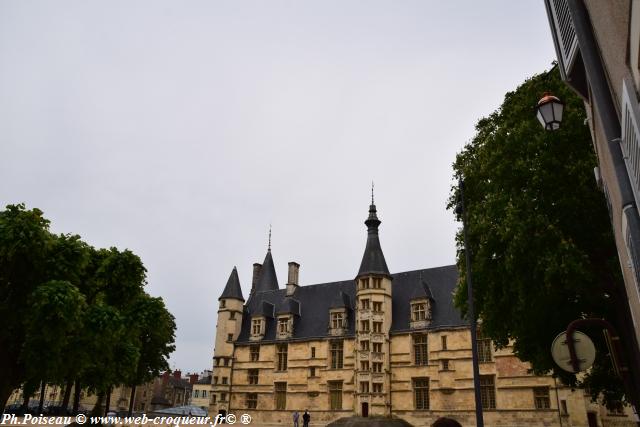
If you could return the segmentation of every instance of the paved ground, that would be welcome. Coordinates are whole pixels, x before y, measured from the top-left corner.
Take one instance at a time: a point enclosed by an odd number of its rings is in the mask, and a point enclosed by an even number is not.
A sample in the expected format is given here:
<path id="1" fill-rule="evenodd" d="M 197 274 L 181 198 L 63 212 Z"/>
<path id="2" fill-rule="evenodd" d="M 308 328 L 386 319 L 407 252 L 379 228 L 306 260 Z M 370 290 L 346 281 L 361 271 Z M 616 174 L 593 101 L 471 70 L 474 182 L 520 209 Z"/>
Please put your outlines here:
<path id="1" fill-rule="evenodd" d="M 349 417 L 347 418 L 342 418 L 327 425 L 327 427 L 412 427 L 412 425 L 405 421 L 400 419 L 392 419 L 381 417 L 369 417 L 365 418 L 361 417 Z"/>

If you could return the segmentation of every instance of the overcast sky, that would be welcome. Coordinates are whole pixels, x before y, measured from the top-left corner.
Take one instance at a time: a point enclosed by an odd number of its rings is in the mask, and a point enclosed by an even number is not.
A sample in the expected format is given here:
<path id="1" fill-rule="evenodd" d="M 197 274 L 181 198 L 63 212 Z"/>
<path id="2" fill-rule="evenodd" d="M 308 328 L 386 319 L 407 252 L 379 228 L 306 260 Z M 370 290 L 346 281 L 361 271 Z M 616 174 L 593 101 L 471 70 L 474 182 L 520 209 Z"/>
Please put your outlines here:
<path id="1" fill-rule="evenodd" d="M 185 371 L 210 370 L 218 298 L 234 265 L 238 268 L 245 298 L 250 287 L 252 263 L 264 260 L 270 222 L 273 226 L 272 250 L 281 287 L 286 283 L 287 261 L 301 263 L 300 282 L 305 285 L 353 278 L 357 272 L 366 240 L 365 226 L 372 179 L 375 183 L 383 250 L 392 273 L 455 263 L 455 221 L 445 206 L 452 182 L 454 156 L 473 135 L 476 121 L 499 107 L 505 94 L 529 76 L 549 68 L 555 56 L 543 1 L 350 1 L 51 1 L 3 0 L 0 9 L 0 204 L 24 202 L 45 212 L 54 232 L 76 233 L 93 246 L 128 248 L 141 256 L 148 270 L 148 292 L 163 297 L 178 323 L 177 347 L 170 364 Z"/>

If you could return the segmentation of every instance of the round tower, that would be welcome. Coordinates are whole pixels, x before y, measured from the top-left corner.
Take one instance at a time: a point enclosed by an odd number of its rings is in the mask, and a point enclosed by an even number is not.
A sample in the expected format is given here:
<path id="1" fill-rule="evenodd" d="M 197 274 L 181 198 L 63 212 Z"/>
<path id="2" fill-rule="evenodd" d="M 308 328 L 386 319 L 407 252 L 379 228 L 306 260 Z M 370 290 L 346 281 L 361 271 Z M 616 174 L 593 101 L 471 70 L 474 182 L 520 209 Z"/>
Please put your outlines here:
<path id="1" fill-rule="evenodd" d="M 213 360 L 212 387 L 212 394 L 209 413 L 214 415 L 219 413 L 227 414 L 229 409 L 231 384 L 232 377 L 231 373 L 234 360 L 234 344 L 240 333 L 243 312 L 244 300 L 236 267 L 234 267 L 223 291 L 218 300 L 219 304 L 217 315 L 216 333 Z"/>
<path id="2" fill-rule="evenodd" d="M 392 277 L 389 272 L 379 240 L 378 228 L 381 222 L 378 218 L 372 190 L 372 198 L 368 217 L 365 223 L 367 227 L 367 242 L 359 271 L 356 277 L 356 347 L 356 386 L 355 413 L 361 416 L 378 415 L 387 416 L 390 412 L 390 372 L 389 335 L 392 319 Z"/>

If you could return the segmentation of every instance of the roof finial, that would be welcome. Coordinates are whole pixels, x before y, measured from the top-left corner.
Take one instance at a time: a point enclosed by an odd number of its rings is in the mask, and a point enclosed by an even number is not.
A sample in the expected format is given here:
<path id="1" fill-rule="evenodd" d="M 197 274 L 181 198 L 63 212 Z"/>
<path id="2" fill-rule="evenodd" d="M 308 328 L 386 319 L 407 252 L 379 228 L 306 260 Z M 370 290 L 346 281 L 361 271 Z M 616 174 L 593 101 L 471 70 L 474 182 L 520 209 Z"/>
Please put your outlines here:
<path id="1" fill-rule="evenodd" d="M 271 251 L 271 241 L 272 227 L 270 223 L 269 230 L 268 247 L 268 251 Z"/>
<path id="2" fill-rule="evenodd" d="M 376 204 L 374 202 L 374 182 L 372 179 L 371 194 L 371 203 L 372 205 Z"/>

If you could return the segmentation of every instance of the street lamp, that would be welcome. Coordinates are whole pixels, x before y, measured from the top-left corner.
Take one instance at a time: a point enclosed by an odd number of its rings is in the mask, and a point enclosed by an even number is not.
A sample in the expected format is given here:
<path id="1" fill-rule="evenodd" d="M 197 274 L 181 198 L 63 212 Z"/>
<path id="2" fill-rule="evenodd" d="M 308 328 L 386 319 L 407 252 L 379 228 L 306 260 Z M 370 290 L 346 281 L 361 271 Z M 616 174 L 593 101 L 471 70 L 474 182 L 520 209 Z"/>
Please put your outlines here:
<path id="1" fill-rule="evenodd" d="M 557 130 L 561 125 L 564 106 L 560 99 L 553 95 L 549 92 L 545 92 L 537 104 L 536 109 L 536 115 L 541 124 L 545 129 L 550 131 Z"/>

